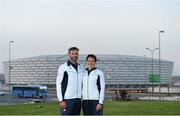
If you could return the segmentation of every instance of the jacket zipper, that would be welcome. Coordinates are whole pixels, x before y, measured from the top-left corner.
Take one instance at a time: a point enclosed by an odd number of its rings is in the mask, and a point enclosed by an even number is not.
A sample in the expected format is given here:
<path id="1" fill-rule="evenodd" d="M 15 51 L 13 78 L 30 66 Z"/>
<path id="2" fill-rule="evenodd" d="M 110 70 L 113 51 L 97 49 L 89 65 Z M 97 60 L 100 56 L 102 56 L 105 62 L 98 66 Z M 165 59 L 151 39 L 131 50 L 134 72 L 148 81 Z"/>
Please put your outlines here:
<path id="1" fill-rule="evenodd" d="M 89 75 L 91 74 L 88 74 L 87 83 L 87 97 L 89 100 Z"/>
<path id="2" fill-rule="evenodd" d="M 78 97 L 78 70 L 77 72 L 77 99 Z"/>

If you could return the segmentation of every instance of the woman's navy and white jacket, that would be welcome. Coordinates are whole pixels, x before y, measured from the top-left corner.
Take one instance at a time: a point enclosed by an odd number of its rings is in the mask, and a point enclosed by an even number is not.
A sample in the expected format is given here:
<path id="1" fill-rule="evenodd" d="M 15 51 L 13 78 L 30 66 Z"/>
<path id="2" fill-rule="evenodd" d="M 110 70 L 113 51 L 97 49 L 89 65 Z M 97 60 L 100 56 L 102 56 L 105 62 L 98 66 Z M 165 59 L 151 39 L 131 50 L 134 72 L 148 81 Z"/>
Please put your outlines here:
<path id="1" fill-rule="evenodd" d="M 56 81 L 56 85 L 57 97 L 59 101 L 63 101 L 65 99 L 70 99 L 81 98 L 82 92 L 82 77 L 84 70 L 84 69 L 79 63 L 77 67 L 77 72 L 76 69 L 71 65 L 70 61 L 69 61 L 65 63 L 59 67 L 58 72 L 58 73 Z"/>
<path id="2" fill-rule="evenodd" d="M 83 75 L 83 87 L 82 94 L 83 100 L 99 100 L 99 103 L 102 104 L 103 104 L 104 98 L 105 86 L 105 82 L 104 75 L 102 71 L 96 68 L 94 68 L 90 71 L 87 70 L 89 69 L 86 69 L 84 74 Z"/>

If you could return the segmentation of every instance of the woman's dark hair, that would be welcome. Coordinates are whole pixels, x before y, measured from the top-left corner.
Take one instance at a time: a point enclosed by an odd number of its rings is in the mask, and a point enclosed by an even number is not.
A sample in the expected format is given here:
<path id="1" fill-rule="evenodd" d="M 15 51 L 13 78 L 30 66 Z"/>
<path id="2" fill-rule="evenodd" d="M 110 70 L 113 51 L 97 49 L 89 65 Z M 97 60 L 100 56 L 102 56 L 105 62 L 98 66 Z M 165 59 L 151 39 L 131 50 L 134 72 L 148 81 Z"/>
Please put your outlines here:
<path id="1" fill-rule="evenodd" d="M 86 62 L 87 61 L 89 57 L 94 58 L 94 59 L 96 63 L 97 59 L 95 55 L 93 54 L 88 54 L 86 58 Z"/>

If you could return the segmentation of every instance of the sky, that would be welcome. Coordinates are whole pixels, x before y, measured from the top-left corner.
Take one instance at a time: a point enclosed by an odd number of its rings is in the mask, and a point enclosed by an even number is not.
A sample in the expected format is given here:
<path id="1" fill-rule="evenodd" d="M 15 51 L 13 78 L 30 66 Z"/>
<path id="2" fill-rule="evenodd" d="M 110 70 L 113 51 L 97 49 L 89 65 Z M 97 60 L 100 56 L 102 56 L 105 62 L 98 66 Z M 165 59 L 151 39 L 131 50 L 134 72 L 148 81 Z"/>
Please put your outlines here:
<path id="1" fill-rule="evenodd" d="M 158 47 L 159 31 L 164 29 L 165 33 L 161 34 L 161 53 L 162 59 L 172 61 L 175 63 L 173 75 L 180 75 L 180 45 L 180 21 L 180 0 L 0 0 L 0 67 L 0 72 L 3 72 L 3 65 L 1 63 L 8 60 L 8 42 L 12 40 L 16 41 L 12 45 L 12 59 L 43 55 L 62 54 L 66 54 L 69 47 L 76 46 L 80 49 L 80 54 L 86 54 L 90 53 L 99 54 L 110 54 L 146 56 L 151 58 L 151 53 L 144 48 L 154 49 Z M 158 50 L 154 54 L 155 58 L 158 58 Z"/>

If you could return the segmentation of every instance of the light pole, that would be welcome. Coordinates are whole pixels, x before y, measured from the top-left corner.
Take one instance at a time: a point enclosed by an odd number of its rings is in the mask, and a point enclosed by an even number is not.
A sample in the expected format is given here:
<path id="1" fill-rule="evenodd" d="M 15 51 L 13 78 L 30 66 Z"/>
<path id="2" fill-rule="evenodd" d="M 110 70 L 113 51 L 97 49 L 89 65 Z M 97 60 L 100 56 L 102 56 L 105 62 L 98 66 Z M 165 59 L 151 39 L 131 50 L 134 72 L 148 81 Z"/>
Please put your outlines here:
<path id="1" fill-rule="evenodd" d="M 14 41 L 9 41 L 9 95 L 8 104 L 10 100 L 10 93 L 11 95 L 10 89 L 11 85 L 10 84 L 10 80 L 11 74 L 10 76 L 11 64 L 11 46 L 13 42 L 14 44 Z"/>
<path id="2" fill-rule="evenodd" d="M 149 82 L 147 76 L 147 71 L 146 73 L 147 69 L 147 59 L 146 55 L 144 55 L 145 61 L 144 59 L 145 69 L 145 86 L 147 89 L 147 94 L 148 92 L 149 86 Z"/>
<path id="3" fill-rule="evenodd" d="M 148 83 L 147 77 L 146 74 L 147 76 L 146 72 L 147 68 L 146 59 L 146 55 L 144 55 L 144 60 L 145 58 L 144 63 L 145 71 L 144 76 L 145 74 L 145 79 L 144 84 L 145 82 L 145 87 L 146 87 Z"/>
<path id="4" fill-rule="evenodd" d="M 158 48 L 153 49 L 147 48 L 145 49 L 151 52 L 152 60 L 152 78 L 153 76 L 153 55 L 156 50 L 158 50 Z M 154 84 L 152 80 L 152 95 L 153 97 L 154 89 Z"/>
<path id="5" fill-rule="evenodd" d="M 161 33 L 165 33 L 165 31 L 161 30 L 159 32 L 159 100 L 161 100 Z"/>

